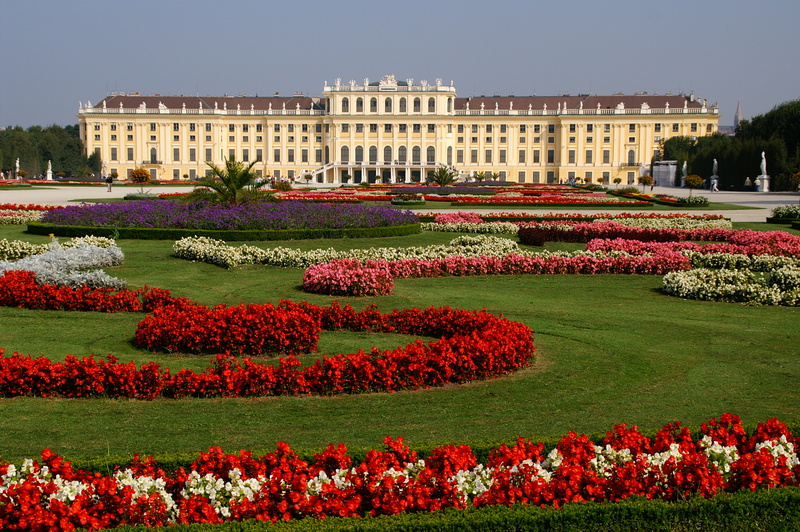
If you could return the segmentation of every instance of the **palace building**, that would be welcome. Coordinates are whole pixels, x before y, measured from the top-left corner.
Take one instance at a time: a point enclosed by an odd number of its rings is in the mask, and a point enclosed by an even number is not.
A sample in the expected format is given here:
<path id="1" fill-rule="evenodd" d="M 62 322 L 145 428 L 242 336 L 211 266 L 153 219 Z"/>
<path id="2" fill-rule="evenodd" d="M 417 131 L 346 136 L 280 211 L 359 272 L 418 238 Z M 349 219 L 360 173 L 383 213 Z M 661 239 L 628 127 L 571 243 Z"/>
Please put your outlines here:
<path id="1" fill-rule="evenodd" d="M 649 94 L 622 95 L 502 96 L 458 97 L 454 83 L 401 81 L 389 74 L 376 82 L 325 83 L 322 97 L 292 96 L 144 96 L 137 94 L 112 94 L 95 105 L 81 103 L 77 117 L 87 153 L 98 152 L 108 172 L 124 177 L 137 166 L 147 168 L 155 180 L 193 180 L 209 172 L 208 161 L 221 166 L 228 157 L 249 163 L 256 160 L 255 170 L 264 177 L 304 179 L 329 184 L 372 182 L 424 182 L 428 172 L 444 165 L 454 168 L 464 179 L 478 172 L 499 175 L 499 179 L 524 183 L 548 183 L 587 178 L 596 183 L 632 183 L 669 137 L 710 135 L 718 131 L 719 108 L 691 95 Z"/>

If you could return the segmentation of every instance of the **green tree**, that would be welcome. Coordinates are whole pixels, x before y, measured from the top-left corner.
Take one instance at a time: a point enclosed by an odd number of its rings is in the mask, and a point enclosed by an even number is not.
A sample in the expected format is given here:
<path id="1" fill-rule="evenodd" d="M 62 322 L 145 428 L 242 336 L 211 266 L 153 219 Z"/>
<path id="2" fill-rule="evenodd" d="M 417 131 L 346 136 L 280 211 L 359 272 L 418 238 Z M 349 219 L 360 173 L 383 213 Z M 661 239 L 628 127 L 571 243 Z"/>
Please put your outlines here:
<path id="1" fill-rule="evenodd" d="M 428 181 L 432 184 L 442 187 L 448 186 L 455 182 L 456 178 L 456 173 L 447 167 L 443 165 L 435 170 L 428 173 Z"/>
<path id="2" fill-rule="evenodd" d="M 246 203 L 265 198 L 269 196 L 260 192 L 261 183 L 257 181 L 258 175 L 253 169 L 258 161 L 253 161 L 249 165 L 231 158 L 225 160 L 225 167 L 222 168 L 210 162 L 205 163 L 210 167 L 212 172 L 210 176 L 205 176 L 199 180 L 194 190 L 188 197 L 188 201 L 209 201 L 216 204 L 233 205 Z"/>
<path id="3" fill-rule="evenodd" d="M 480 171 L 475 174 L 474 178 L 478 183 L 482 182 L 487 179 L 487 177 L 486 172 L 482 171 Z"/>
<path id="4" fill-rule="evenodd" d="M 641 183 L 642 187 L 642 191 L 644 192 L 646 186 L 651 186 L 654 182 L 653 177 L 648 174 L 644 174 L 646 175 L 639 176 L 637 180 L 640 185 Z"/>
<path id="5" fill-rule="evenodd" d="M 99 176 L 101 172 L 102 166 L 102 160 L 100 154 L 97 152 L 92 152 L 87 159 L 87 165 L 95 176 Z"/>

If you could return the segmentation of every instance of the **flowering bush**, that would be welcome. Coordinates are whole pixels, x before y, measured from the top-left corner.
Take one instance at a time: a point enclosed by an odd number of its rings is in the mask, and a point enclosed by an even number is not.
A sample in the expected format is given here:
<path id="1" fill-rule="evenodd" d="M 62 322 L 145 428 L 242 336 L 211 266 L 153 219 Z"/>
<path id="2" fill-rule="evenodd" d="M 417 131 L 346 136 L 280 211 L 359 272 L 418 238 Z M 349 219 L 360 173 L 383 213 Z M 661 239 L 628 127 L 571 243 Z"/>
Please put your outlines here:
<path id="1" fill-rule="evenodd" d="M 43 213 L 40 211 L 34 211 L 17 210 L 13 211 L 0 211 L 0 225 L 24 225 L 32 221 L 36 221 L 40 219 Z"/>
<path id="2" fill-rule="evenodd" d="M 794 204 L 789 205 L 785 205 L 776 207 L 772 210 L 772 217 L 777 218 L 781 218 L 796 219 L 800 218 L 800 205 Z"/>
<path id="3" fill-rule="evenodd" d="M 355 259 L 337 259 L 329 262 L 311 266 L 305 271 L 303 278 L 303 289 L 307 292 L 341 296 L 371 296 L 391 294 L 394 286 L 393 278 L 384 261 L 367 261 L 364 265 Z"/>
<path id="4" fill-rule="evenodd" d="M 768 277 L 763 277 L 748 269 L 734 270 L 725 269 L 715 270 L 704 268 L 696 268 L 689 271 L 669 273 L 663 279 L 662 291 L 670 295 L 690 299 L 769 305 L 797 306 L 800 302 L 800 267 L 785 267 L 774 271 Z"/>
<path id="5" fill-rule="evenodd" d="M 211 523 L 252 519 L 277 522 L 310 517 L 360 517 L 515 504 L 560 507 L 569 502 L 614 502 L 633 497 L 678 501 L 692 496 L 711 497 L 720 493 L 798 485 L 800 470 L 797 447 L 800 442 L 778 419 L 767 419 L 748 435 L 737 415 L 725 414 L 702 425 L 697 438 L 678 422 L 667 424 L 651 439 L 626 424 L 616 425 L 598 444 L 571 431 L 549 452 L 539 443 L 520 437 L 511 445 L 503 445 L 491 451 L 487 463 L 479 464 L 470 447 L 449 445 L 435 449 L 423 460 L 399 438 L 385 437 L 383 451 L 369 450 L 363 462 L 354 463 L 343 444 L 330 445 L 309 462 L 300 459 L 287 443 L 279 442 L 275 451 L 258 458 L 245 450 L 228 455 L 216 446 L 199 455 L 187 471 L 182 468 L 168 472 L 156 467 L 152 458 L 138 458 L 106 475 L 80 470 L 47 449 L 41 453 L 41 460 L 26 460 L 19 466 L 0 463 L 0 525 L 4 529 L 69 530 L 79 527 L 93 530 L 131 524 L 157 525 Z"/>

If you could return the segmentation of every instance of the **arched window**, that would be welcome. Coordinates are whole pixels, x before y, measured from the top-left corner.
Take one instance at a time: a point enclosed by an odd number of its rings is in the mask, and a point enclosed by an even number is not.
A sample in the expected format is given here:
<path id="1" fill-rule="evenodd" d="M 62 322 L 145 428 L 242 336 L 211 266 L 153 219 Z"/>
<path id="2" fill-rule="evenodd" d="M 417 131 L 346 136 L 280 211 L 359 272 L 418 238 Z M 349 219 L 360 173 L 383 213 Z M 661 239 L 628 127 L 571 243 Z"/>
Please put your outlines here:
<path id="1" fill-rule="evenodd" d="M 372 163 L 377 163 L 378 157 L 378 152 L 377 147 L 373 145 L 369 147 L 369 163 L 374 164 Z"/>
<path id="2" fill-rule="evenodd" d="M 384 147 L 384 154 L 383 156 L 384 160 L 384 164 L 391 164 L 392 158 L 392 147 L 388 145 Z"/>
<path id="3" fill-rule="evenodd" d="M 358 163 L 362 163 L 363 161 L 364 151 L 362 146 L 357 146 L 355 149 L 355 162 Z"/>
<path id="4" fill-rule="evenodd" d="M 435 98 L 431 97 L 428 100 L 428 112 L 433 113 L 436 111 L 436 107 Z"/>
<path id="5" fill-rule="evenodd" d="M 407 150 L 406 146 L 400 146 L 398 149 L 398 159 L 400 163 L 406 163 L 407 159 Z"/>
<path id="6" fill-rule="evenodd" d="M 414 99 L 413 104 L 413 112 L 421 112 L 421 101 L 418 97 Z"/>
<path id="7" fill-rule="evenodd" d="M 349 99 L 346 97 L 342 99 L 341 106 L 341 110 L 344 114 L 349 112 Z"/>
<path id="8" fill-rule="evenodd" d="M 344 163 L 348 163 L 349 161 L 349 147 L 347 146 L 342 146 L 341 151 L 341 162 Z"/>
<path id="9" fill-rule="evenodd" d="M 360 96 L 356 101 L 356 112 L 362 112 L 364 111 L 364 107 L 363 100 Z"/>
<path id="10" fill-rule="evenodd" d="M 412 162 L 418 164 L 421 162 L 421 150 L 419 146 L 414 146 L 412 149 Z"/>
<path id="11" fill-rule="evenodd" d="M 392 102 L 391 98 L 387 97 L 386 99 L 385 97 L 385 112 L 387 113 L 391 113 L 392 111 Z"/>
<path id="12" fill-rule="evenodd" d="M 629 150 L 628 153 L 628 166 L 635 166 L 636 164 L 636 157 L 635 150 Z"/>
<path id="13" fill-rule="evenodd" d="M 377 98 L 373 97 L 370 101 L 370 112 L 373 113 L 377 113 Z"/>
<path id="14" fill-rule="evenodd" d="M 153 164 L 157 164 L 158 159 L 157 155 L 157 151 L 156 148 L 151 148 L 150 153 L 150 163 Z"/>
<path id="15" fill-rule="evenodd" d="M 451 113 L 452 111 L 453 100 L 452 98 L 448 98 L 447 101 L 447 113 Z"/>
<path id="16" fill-rule="evenodd" d="M 406 98 L 404 97 L 400 99 L 399 104 L 399 112 L 404 113 L 407 111 L 406 106 Z"/>
<path id="17" fill-rule="evenodd" d="M 452 146 L 448 146 L 447 151 L 447 163 L 445 163 L 449 166 L 453 166 L 453 148 Z"/>
<path id="18" fill-rule="evenodd" d="M 435 161 L 435 149 L 432 145 L 427 148 L 427 163 L 434 163 Z"/>

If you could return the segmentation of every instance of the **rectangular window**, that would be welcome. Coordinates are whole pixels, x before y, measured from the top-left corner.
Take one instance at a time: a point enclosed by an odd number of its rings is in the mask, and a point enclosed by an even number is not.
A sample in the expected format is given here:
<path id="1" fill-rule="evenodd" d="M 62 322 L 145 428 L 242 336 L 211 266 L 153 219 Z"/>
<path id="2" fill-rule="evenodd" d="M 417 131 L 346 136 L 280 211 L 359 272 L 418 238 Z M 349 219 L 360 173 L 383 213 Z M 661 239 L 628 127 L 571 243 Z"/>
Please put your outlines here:
<path id="1" fill-rule="evenodd" d="M 259 149 L 256 149 L 256 161 L 262 161 L 263 159 L 263 152 L 261 148 L 257 148 Z"/>
<path id="2" fill-rule="evenodd" d="M 399 124 L 399 132 L 402 133 L 406 133 L 407 131 L 407 124 Z"/>
<path id="3" fill-rule="evenodd" d="M 593 176 L 593 172 L 591 171 L 587 171 L 585 172 L 585 176 L 590 182 Z"/>
<path id="4" fill-rule="evenodd" d="M 205 123 L 205 132 L 211 132 L 212 130 L 212 124 L 210 123 Z"/>
<path id="5" fill-rule="evenodd" d="M 464 151 L 463 149 L 459 149 L 456 153 L 456 163 L 459 164 L 463 164 L 464 162 Z"/>
<path id="6" fill-rule="evenodd" d="M 294 124 L 288 124 L 288 132 L 294 132 Z"/>
<path id="7" fill-rule="evenodd" d="M 518 174 L 518 182 L 520 183 L 524 183 L 526 180 L 526 175 L 525 171 L 519 171 Z"/>
<path id="8" fill-rule="evenodd" d="M 235 136 L 229 136 L 228 139 L 229 142 L 231 143 L 235 142 Z"/>
<path id="9" fill-rule="evenodd" d="M 610 137 L 606 136 L 607 137 L 603 137 L 603 143 L 605 144 L 609 144 L 610 142 Z"/>
<path id="10" fill-rule="evenodd" d="M 280 161 L 280 149 L 276 149 L 278 148 L 274 149 L 273 160 L 273 162 L 279 163 Z"/>
<path id="11" fill-rule="evenodd" d="M 127 135 L 126 140 L 129 141 L 133 141 L 133 135 Z"/>
<path id="12" fill-rule="evenodd" d="M 228 129 L 229 132 L 231 133 L 235 132 L 235 125 L 233 124 L 229 124 Z"/>
<path id="13" fill-rule="evenodd" d="M 435 124 L 428 124 L 427 127 L 427 132 L 430 133 L 434 133 L 435 131 Z"/>
<path id="14" fill-rule="evenodd" d="M 155 141 L 157 140 L 156 135 L 150 135 L 150 141 Z M 99 135 L 97 139 L 98 141 L 99 139 Z"/>
<path id="15" fill-rule="evenodd" d="M 546 175 L 548 184 L 549 183 L 551 183 L 555 182 L 555 172 L 553 171 L 547 171 Z"/>
<path id="16" fill-rule="evenodd" d="M 629 124 L 629 133 L 635 133 L 636 131 L 636 124 Z"/>
<path id="17" fill-rule="evenodd" d="M 180 130 L 180 124 L 178 123 L 173 123 L 173 131 L 176 132 Z"/>
<path id="18" fill-rule="evenodd" d="M 503 164 L 506 163 L 506 150 L 502 149 L 500 150 L 499 151 L 499 163 Z"/>
<path id="19" fill-rule="evenodd" d="M 492 137 L 486 137 L 485 140 L 486 143 L 492 143 Z"/>
<path id="20" fill-rule="evenodd" d="M 574 136 L 570 136 L 568 140 L 569 143 L 575 143 L 576 141 L 576 137 Z"/>
<path id="21" fill-rule="evenodd" d="M 249 132 L 249 125 L 247 124 L 243 124 L 242 127 L 242 132 L 245 133 Z"/>
<path id="22" fill-rule="evenodd" d="M 205 151 L 205 160 L 207 161 L 211 161 L 213 160 L 212 155 L 212 149 L 210 148 L 206 148 Z"/>
<path id="23" fill-rule="evenodd" d="M 249 162 L 249 149 L 245 148 L 242 151 L 242 161 L 245 162 Z"/>
<path id="24" fill-rule="evenodd" d="M 540 162 L 540 151 L 539 149 L 535 149 L 534 151 L 533 149 L 533 163 L 535 164 L 539 164 Z"/>
<path id="25" fill-rule="evenodd" d="M 487 134 L 490 133 L 492 133 L 492 126 L 491 124 L 487 124 L 485 127 L 485 130 Z"/>
<path id="26" fill-rule="evenodd" d="M 301 142 L 306 143 L 308 142 L 308 136 L 304 135 L 302 136 L 301 137 Z M 245 138 L 244 140 L 246 141 L 247 139 Z"/>
<path id="27" fill-rule="evenodd" d="M 127 131 L 133 131 L 133 123 L 127 123 L 126 128 Z"/>
<path id="28" fill-rule="evenodd" d="M 628 143 L 635 143 L 636 141 L 636 137 L 629 137 L 628 139 Z"/>
<path id="29" fill-rule="evenodd" d="M 263 130 L 263 125 L 261 124 L 256 124 L 256 132 L 262 132 Z"/>
<path id="30" fill-rule="evenodd" d="M 290 163 L 294 163 L 294 149 L 288 149 L 287 156 L 287 162 Z"/>
<path id="31" fill-rule="evenodd" d="M 112 134 L 110 138 L 111 141 L 116 141 L 117 139 L 117 135 L 113 134 Z"/>
<path id="32" fill-rule="evenodd" d="M 228 157 L 229 159 L 234 160 L 235 160 L 236 156 L 235 150 L 234 148 L 230 148 L 229 150 Z"/>
<path id="33" fill-rule="evenodd" d="M 541 141 L 541 137 L 537 136 L 533 138 L 533 142 L 536 143 L 540 143 Z"/>
<path id="34" fill-rule="evenodd" d="M 315 152 L 315 162 L 318 163 L 322 163 L 322 153 L 323 153 L 321 149 L 316 149 Z"/>
<path id="35" fill-rule="evenodd" d="M 678 123 L 674 123 L 673 125 L 672 123 L 672 132 L 674 133 L 678 133 L 679 131 L 679 125 Z"/>
<path id="36" fill-rule="evenodd" d="M 301 162 L 305 163 L 309 162 L 308 157 L 308 149 L 302 149 L 301 152 Z"/>
<path id="37" fill-rule="evenodd" d="M 189 151 L 189 161 L 191 162 L 195 162 L 196 160 L 196 148 L 190 148 Z"/>
<path id="38" fill-rule="evenodd" d="M 117 124 L 115 123 L 111 123 L 110 126 L 110 130 L 113 131 L 117 131 Z"/>
<path id="39" fill-rule="evenodd" d="M 196 140 L 196 136 L 194 135 L 190 135 L 189 137 L 189 141 L 191 142 L 195 142 Z"/>
<path id="40" fill-rule="evenodd" d="M 610 172 L 605 171 L 602 174 L 603 181 L 606 182 L 610 179 Z"/>
<path id="41" fill-rule="evenodd" d="M 249 136 L 243 136 L 242 138 L 242 142 L 249 142 Z"/>
<path id="42" fill-rule="evenodd" d="M 550 136 L 547 138 L 547 142 L 550 143 L 554 143 L 555 141 L 555 137 Z"/>
<path id="43" fill-rule="evenodd" d="M 487 149 L 486 151 L 485 149 L 485 163 L 490 164 L 492 161 L 492 150 Z"/>
<path id="44" fill-rule="evenodd" d="M 604 150 L 603 151 L 603 161 L 602 159 L 603 164 L 610 164 L 610 150 L 606 149 Z"/>
<path id="45" fill-rule="evenodd" d="M 110 157 L 112 161 L 117 161 L 117 148 L 113 147 L 112 147 L 110 151 Z"/>
<path id="46" fill-rule="evenodd" d="M 280 143 L 280 137 L 281 136 L 277 135 L 273 137 L 273 141 L 276 143 Z"/>
<path id="47" fill-rule="evenodd" d="M 593 133 L 593 124 L 588 124 L 587 123 L 586 128 L 587 133 Z"/>
<path id="48" fill-rule="evenodd" d="M 569 124 L 569 133 L 575 133 L 576 131 L 576 124 Z"/>
<path id="49" fill-rule="evenodd" d="M 156 131 L 156 123 L 150 123 L 150 131 Z M 98 129 L 100 128 L 95 128 Z"/>
<path id="50" fill-rule="evenodd" d="M 472 125 L 471 129 L 472 133 L 478 133 L 478 126 L 476 125 Z"/>
<path id="51" fill-rule="evenodd" d="M 346 124 L 341 124 L 341 129 L 342 133 L 348 133 L 349 131 L 349 124 L 348 124 L 344 123 Z"/>
<path id="52" fill-rule="evenodd" d="M 535 124 L 534 127 L 534 133 L 540 133 L 541 131 L 541 126 L 539 124 Z"/>
<path id="53" fill-rule="evenodd" d="M 459 136 L 458 138 L 457 136 L 457 143 L 460 144 L 464 143 L 464 138 L 463 136 Z"/>
<path id="54" fill-rule="evenodd" d="M 421 131 L 421 125 L 419 124 L 413 124 L 412 132 L 415 133 L 420 133 Z"/>
<path id="55" fill-rule="evenodd" d="M 274 124 L 274 125 L 273 129 L 275 133 L 279 133 L 280 131 L 280 124 Z"/>
<path id="56" fill-rule="evenodd" d="M 654 135 L 654 142 L 660 142 L 662 138 L 660 135 L 656 135 L 655 137 Z"/>
<path id="57" fill-rule="evenodd" d="M 499 138 L 499 142 L 502 143 L 507 143 L 507 137 L 502 136 Z"/>
<path id="58" fill-rule="evenodd" d="M 555 132 L 555 125 L 553 124 L 549 124 L 548 127 L 548 133 L 550 133 L 551 134 Z"/>
<path id="59" fill-rule="evenodd" d="M 287 138 L 287 142 L 294 142 L 295 139 L 293 135 L 288 135 Z"/>
<path id="60" fill-rule="evenodd" d="M 500 134 L 507 133 L 507 126 L 504 124 L 503 123 L 500 127 Z"/>
<path id="61" fill-rule="evenodd" d="M 698 131 L 698 124 L 696 123 L 691 123 L 690 127 L 690 131 L 693 132 L 693 133 Z"/>
<path id="62" fill-rule="evenodd" d="M 306 133 L 309 131 L 308 124 L 302 124 L 301 127 L 301 131 L 305 133 Z"/>
<path id="63" fill-rule="evenodd" d="M 571 164 L 575 164 L 576 162 L 576 154 L 575 150 L 568 150 L 568 163 Z"/>
<path id="64" fill-rule="evenodd" d="M 478 162 L 478 150 L 471 150 L 471 161 L 469 161 L 473 164 L 477 164 Z"/>
<path id="65" fill-rule="evenodd" d="M 526 152 L 524 149 L 520 149 L 522 150 L 519 150 L 518 155 L 519 162 L 520 164 L 524 164 L 526 162 L 525 157 L 526 159 Z"/>
<path id="66" fill-rule="evenodd" d="M 539 183 L 541 178 L 540 176 L 540 172 L 538 171 L 534 171 L 533 174 L 532 178 L 532 182 L 537 183 Z"/>
<path id="67" fill-rule="evenodd" d="M 173 161 L 179 161 L 180 159 L 180 149 L 178 148 L 173 148 Z"/>
<path id="68" fill-rule="evenodd" d="M 519 127 L 519 132 L 522 133 L 526 133 L 526 126 L 525 124 L 521 124 Z"/>
<path id="69" fill-rule="evenodd" d="M 654 125 L 654 130 L 656 133 L 660 133 L 661 131 L 662 125 L 659 123 L 658 123 Z"/>
<path id="70" fill-rule="evenodd" d="M 604 133 L 610 133 L 611 129 L 611 124 L 606 123 L 605 125 L 604 123 Z"/>
<path id="71" fill-rule="evenodd" d="M 385 124 L 384 127 L 384 132 L 387 133 L 391 133 L 392 131 L 392 124 Z"/>
<path id="72" fill-rule="evenodd" d="M 547 163 L 554 163 L 555 161 L 555 151 L 553 150 L 548 150 L 547 153 Z"/>
<path id="73" fill-rule="evenodd" d="M 593 164 L 593 151 L 591 150 L 586 150 L 585 155 L 585 164 Z"/>
<path id="74" fill-rule="evenodd" d="M 211 142 L 211 137 L 210 135 L 206 135 L 205 137 L 205 141 L 207 142 Z"/>
<path id="75" fill-rule="evenodd" d="M 586 138 L 586 143 L 592 143 L 593 141 L 593 137 L 589 136 L 587 137 Z"/>
<path id="76" fill-rule="evenodd" d="M 524 144 L 526 141 L 526 137 L 519 137 L 519 143 L 520 143 Z"/>
<path id="77" fill-rule="evenodd" d="M 369 131 L 372 133 L 376 133 L 378 129 L 378 125 L 376 124 L 370 124 L 369 127 Z"/>
<path id="78" fill-rule="evenodd" d="M 478 143 L 478 137 L 476 136 L 472 136 L 471 138 L 471 142 L 474 143 Z"/>
<path id="79" fill-rule="evenodd" d="M 457 127 L 457 132 L 460 133 L 464 133 L 464 126 L 463 124 L 459 124 Z"/>
<path id="80" fill-rule="evenodd" d="M 362 123 L 358 123 L 357 125 L 356 123 L 356 133 L 363 133 L 363 125 Z"/>

